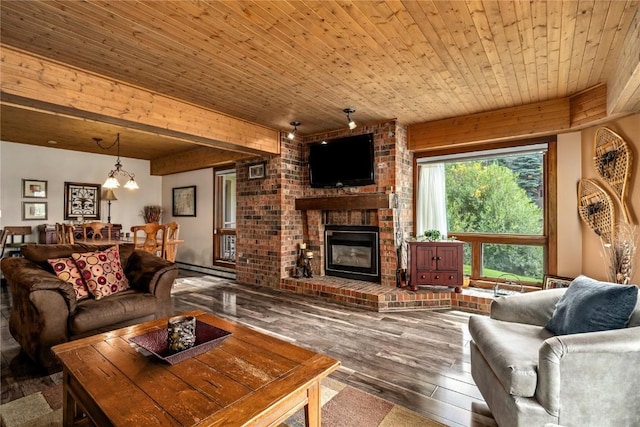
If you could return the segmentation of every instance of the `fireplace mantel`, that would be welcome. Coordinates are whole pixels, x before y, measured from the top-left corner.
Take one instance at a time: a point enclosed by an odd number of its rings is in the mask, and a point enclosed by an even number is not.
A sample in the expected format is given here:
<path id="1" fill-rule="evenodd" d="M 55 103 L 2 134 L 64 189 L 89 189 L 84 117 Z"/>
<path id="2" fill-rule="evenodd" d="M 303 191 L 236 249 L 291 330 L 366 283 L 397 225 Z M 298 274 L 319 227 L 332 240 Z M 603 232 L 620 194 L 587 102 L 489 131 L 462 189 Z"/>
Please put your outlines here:
<path id="1" fill-rule="evenodd" d="M 367 193 L 365 194 L 353 194 L 341 196 L 317 197 L 297 198 L 295 201 L 295 209 L 298 210 L 357 210 L 380 209 L 387 209 L 391 208 L 388 194 L 382 193 Z"/>

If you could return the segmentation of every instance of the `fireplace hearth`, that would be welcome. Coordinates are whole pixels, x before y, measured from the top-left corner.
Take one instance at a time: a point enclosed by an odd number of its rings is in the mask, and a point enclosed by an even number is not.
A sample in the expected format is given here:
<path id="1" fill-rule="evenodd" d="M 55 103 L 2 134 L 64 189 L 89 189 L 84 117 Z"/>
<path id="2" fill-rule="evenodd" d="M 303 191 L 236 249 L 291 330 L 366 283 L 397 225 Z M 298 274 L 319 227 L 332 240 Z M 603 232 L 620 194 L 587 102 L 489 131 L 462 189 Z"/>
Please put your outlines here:
<path id="1" fill-rule="evenodd" d="M 325 275 L 381 283 L 379 244 L 379 228 L 374 226 L 361 226 L 327 225 L 325 229 Z"/>

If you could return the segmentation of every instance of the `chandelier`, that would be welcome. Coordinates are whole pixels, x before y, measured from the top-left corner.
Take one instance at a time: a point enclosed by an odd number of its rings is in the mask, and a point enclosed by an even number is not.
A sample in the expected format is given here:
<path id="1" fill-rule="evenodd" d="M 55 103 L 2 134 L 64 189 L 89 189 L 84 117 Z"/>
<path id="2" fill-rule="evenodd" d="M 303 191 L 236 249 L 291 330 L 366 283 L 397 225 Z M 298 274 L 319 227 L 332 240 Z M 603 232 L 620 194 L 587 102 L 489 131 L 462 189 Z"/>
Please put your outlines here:
<path id="1" fill-rule="evenodd" d="M 134 178 L 135 174 L 129 172 L 123 169 L 120 160 L 120 134 L 118 133 L 115 141 L 111 144 L 103 147 L 101 138 L 93 138 L 99 147 L 106 150 L 111 148 L 115 145 L 117 145 L 117 160 L 115 164 L 115 169 L 110 171 L 106 180 L 103 185 L 104 188 L 109 189 L 120 188 L 120 183 L 117 178 L 119 175 L 128 179 L 123 187 L 131 190 L 140 189 Z"/>

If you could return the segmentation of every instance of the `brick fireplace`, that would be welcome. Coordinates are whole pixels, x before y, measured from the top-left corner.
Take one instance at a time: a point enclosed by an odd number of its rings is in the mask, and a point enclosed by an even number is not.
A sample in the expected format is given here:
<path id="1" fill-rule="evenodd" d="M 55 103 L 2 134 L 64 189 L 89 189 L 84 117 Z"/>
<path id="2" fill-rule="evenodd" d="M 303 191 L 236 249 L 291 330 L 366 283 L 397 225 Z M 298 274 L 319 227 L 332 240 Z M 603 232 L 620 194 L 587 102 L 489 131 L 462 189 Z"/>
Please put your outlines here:
<path id="1" fill-rule="evenodd" d="M 304 242 L 314 254 L 314 276 L 324 277 L 325 231 L 326 226 L 354 226 L 375 227 L 379 232 L 379 280 L 371 281 L 378 286 L 395 287 L 396 256 L 394 241 L 394 212 L 389 203 L 389 193 L 397 194 L 399 202 L 398 212 L 405 235 L 412 233 L 413 158 L 407 147 L 406 128 L 394 120 L 373 125 L 361 126 L 352 132 L 346 129 L 292 141 L 281 135 L 281 155 L 267 159 L 265 179 L 248 180 L 248 166 L 263 160 L 258 159 L 238 163 L 236 168 L 238 183 L 237 216 L 237 280 L 244 283 L 275 287 L 279 287 L 282 280 L 290 279 L 292 269 L 295 265 L 298 244 Z M 326 139 L 333 139 L 356 133 L 374 133 L 376 183 L 372 185 L 339 189 L 319 189 L 309 187 L 308 145 Z"/>
<path id="2" fill-rule="evenodd" d="M 394 241 L 394 212 L 389 203 L 389 193 L 394 192 L 398 197 L 398 211 L 405 236 L 410 236 L 413 230 L 413 158 L 407 147 L 406 128 L 394 120 L 374 125 L 357 127 L 357 132 L 374 134 L 376 177 L 375 185 L 344 189 L 311 189 L 308 178 L 308 144 L 326 139 L 333 139 L 348 135 L 348 129 L 309 137 L 303 140 L 290 141 L 282 134 L 281 154 L 267 159 L 255 159 L 237 163 L 237 280 L 243 283 L 276 288 L 358 307 L 379 311 L 460 307 L 467 311 L 488 313 L 491 299 L 481 295 L 452 293 L 448 287 L 445 291 L 420 290 L 413 292 L 395 287 L 396 256 Z M 327 226 L 375 226 L 379 231 L 380 282 L 371 282 L 324 275 L 325 240 L 323 235 Z M 314 252 L 313 278 L 293 278 L 291 273 L 296 261 L 298 245 L 303 242 Z M 248 180 L 248 166 L 266 160 L 266 178 L 257 180 Z"/>

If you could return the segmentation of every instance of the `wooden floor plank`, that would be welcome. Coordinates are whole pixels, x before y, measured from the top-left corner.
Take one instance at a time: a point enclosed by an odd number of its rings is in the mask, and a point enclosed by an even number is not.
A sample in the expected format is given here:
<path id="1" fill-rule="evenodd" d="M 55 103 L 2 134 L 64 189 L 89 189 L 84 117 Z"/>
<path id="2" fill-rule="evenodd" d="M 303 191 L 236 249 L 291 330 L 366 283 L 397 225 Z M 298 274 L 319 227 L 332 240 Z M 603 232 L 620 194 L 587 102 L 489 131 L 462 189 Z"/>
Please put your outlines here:
<path id="1" fill-rule="evenodd" d="M 338 380 L 451 426 L 495 427 L 495 423 L 470 375 L 468 320 L 471 314 L 455 310 L 423 310 L 379 313 L 330 303 L 307 296 L 260 287 L 241 285 L 226 279 L 187 273 L 181 270 L 181 282 L 176 288 L 172 299 L 175 313 L 200 309 L 314 351 L 321 352 L 342 361 L 342 367 L 330 376 Z M 2 291 L 1 320 L 2 404 L 61 380 L 59 376 L 44 375 L 33 368 L 8 332 L 10 297 L 5 287 Z M 264 379 L 250 377 L 250 387 L 259 387 Z M 224 352 L 218 348 L 219 363 L 224 366 Z M 236 375 L 247 377 L 246 371 Z M 211 373 L 212 381 L 217 374 Z M 210 393 L 216 392 L 212 386 Z"/>

